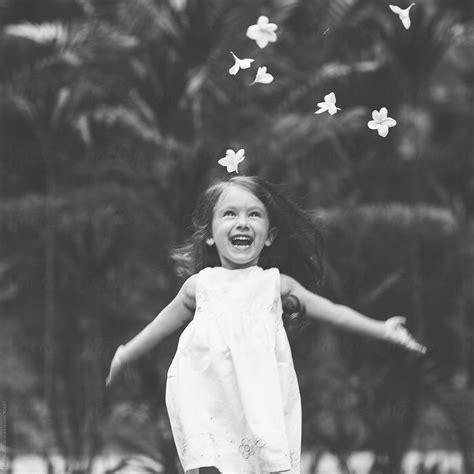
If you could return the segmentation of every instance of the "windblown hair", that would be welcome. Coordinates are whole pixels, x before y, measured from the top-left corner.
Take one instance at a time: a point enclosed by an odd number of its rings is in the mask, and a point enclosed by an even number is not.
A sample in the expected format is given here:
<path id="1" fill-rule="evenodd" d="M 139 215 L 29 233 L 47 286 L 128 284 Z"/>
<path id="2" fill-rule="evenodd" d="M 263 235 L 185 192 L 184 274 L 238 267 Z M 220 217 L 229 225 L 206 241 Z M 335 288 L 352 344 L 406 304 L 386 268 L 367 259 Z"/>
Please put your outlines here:
<path id="1" fill-rule="evenodd" d="M 223 191 L 230 186 L 239 186 L 256 196 L 264 205 L 267 211 L 271 227 L 277 228 L 276 237 L 271 246 L 263 248 L 258 265 L 265 269 L 276 267 L 282 273 L 292 277 L 307 288 L 313 291 L 317 289 L 322 279 L 322 260 L 323 240 L 316 219 L 308 212 L 303 210 L 279 190 L 277 186 L 255 176 L 251 177 L 237 176 L 213 185 L 200 196 L 192 218 L 191 234 L 182 247 L 175 248 L 171 255 L 175 262 L 178 275 L 182 277 L 188 277 L 207 267 L 221 266 L 215 246 L 209 247 L 205 240 L 211 236 L 214 209 Z M 294 328 L 301 325 L 293 323 L 301 323 L 302 309 L 297 298 L 293 296 L 286 299 L 283 303 L 285 324 Z"/>

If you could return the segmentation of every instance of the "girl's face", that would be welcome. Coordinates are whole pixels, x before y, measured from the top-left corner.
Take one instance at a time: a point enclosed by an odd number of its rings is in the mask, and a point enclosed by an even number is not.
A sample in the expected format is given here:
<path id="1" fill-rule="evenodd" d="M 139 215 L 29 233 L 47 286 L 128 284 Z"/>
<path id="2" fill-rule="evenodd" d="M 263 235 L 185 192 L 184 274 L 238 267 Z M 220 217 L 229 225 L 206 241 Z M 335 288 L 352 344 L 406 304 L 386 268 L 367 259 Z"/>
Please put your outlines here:
<path id="1" fill-rule="evenodd" d="M 222 193 L 214 209 L 212 224 L 212 239 L 216 247 L 222 266 L 229 269 L 246 268 L 257 264 L 261 252 L 265 245 L 270 246 L 276 234 L 276 229 L 270 229 L 269 218 L 264 204 L 252 193 L 237 185 L 230 185 Z M 208 244 L 213 243 L 208 239 Z"/>

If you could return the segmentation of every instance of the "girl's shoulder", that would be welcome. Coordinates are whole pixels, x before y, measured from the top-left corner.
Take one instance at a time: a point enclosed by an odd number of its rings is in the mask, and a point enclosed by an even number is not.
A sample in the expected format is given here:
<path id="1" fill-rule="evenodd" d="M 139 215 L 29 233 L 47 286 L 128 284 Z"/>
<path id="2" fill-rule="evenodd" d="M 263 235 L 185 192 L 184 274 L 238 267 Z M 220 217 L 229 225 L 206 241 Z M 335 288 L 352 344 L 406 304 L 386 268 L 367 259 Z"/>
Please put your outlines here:
<path id="1" fill-rule="evenodd" d="M 181 288 L 180 293 L 183 297 L 185 306 L 191 308 L 195 308 L 196 292 L 196 284 L 197 274 L 193 274 L 185 280 Z"/>

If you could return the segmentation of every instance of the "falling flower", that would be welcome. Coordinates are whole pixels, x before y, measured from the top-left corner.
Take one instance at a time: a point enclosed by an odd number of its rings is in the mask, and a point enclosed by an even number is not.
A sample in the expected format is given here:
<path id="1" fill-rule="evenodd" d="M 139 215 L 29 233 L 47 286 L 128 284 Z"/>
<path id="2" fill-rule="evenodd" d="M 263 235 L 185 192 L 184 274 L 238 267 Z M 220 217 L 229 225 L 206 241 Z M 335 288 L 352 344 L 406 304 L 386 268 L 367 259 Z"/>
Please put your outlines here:
<path id="1" fill-rule="evenodd" d="M 255 60 L 253 59 L 248 58 L 242 59 L 240 59 L 231 51 L 232 56 L 234 57 L 235 63 L 229 70 L 230 75 L 236 75 L 240 68 L 241 69 L 246 69 L 250 67 L 252 62 Z"/>
<path id="2" fill-rule="evenodd" d="M 261 48 L 266 47 L 269 42 L 275 42 L 277 38 L 275 31 L 278 28 L 276 24 L 270 23 L 268 17 L 264 16 L 260 16 L 258 19 L 256 24 L 249 26 L 246 33 L 247 37 L 256 41 L 257 45 Z"/>
<path id="3" fill-rule="evenodd" d="M 416 4 L 412 3 L 408 8 L 404 9 L 403 9 L 398 6 L 393 5 L 389 5 L 390 9 L 395 13 L 398 14 L 401 21 L 403 25 L 407 30 L 410 28 L 411 24 L 409 13 L 410 9 Z"/>
<path id="4" fill-rule="evenodd" d="M 387 108 L 383 107 L 379 111 L 375 110 L 372 113 L 372 118 L 374 119 L 368 122 L 368 127 L 373 130 L 377 130 L 378 134 L 382 137 L 386 137 L 390 128 L 395 126 L 398 123 L 392 118 L 388 117 L 388 113 Z"/>
<path id="5" fill-rule="evenodd" d="M 245 159 L 245 149 L 240 149 L 236 152 L 229 148 L 226 152 L 226 156 L 218 160 L 218 163 L 223 166 L 226 166 L 228 172 L 234 172 L 238 173 L 238 164 Z"/>
<path id="6" fill-rule="evenodd" d="M 338 110 L 342 110 L 340 108 L 336 107 L 335 102 L 336 104 L 336 97 L 334 93 L 335 92 L 332 92 L 324 96 L 324 102 L 319 102 L 317 105 L 321 108 L 314 113 L 316 114 L 320 114 L 327 111 L 330 115 L 332 115 L 336 114 Z"/>
<path id="7" fill-rule="evenodd" d="M 259 83 L 268 84 L 272 82 L 274 78 L 271 74 L 267 73 L 267 68 L 264 66 L 258 68 L 256 76 L 254 80 L 250 85 L 252 85 L 256 83 Z"/>

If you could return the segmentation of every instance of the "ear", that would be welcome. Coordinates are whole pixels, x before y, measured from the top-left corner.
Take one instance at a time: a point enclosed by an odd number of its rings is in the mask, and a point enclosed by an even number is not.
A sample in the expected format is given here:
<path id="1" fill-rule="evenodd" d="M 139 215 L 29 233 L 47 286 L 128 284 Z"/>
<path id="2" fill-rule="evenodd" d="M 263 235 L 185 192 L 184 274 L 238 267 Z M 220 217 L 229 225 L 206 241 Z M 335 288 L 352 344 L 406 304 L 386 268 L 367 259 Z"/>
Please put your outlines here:
<path id="1" fill-rule="evenodd" d="M 209 247 L 210 246 L 214 245 L 214 239 L 212 238 L 208 238 L 206 239 L 206 243 Z"/>
<path id="2" fill-rule="evenodd" d="M 265 246 L 269 247 L 274 241 L 277 235 L 277 229 L 275 228 L 271 228 L 268 233 L 268 236 L 266 241 L 265 242 Z"/>

